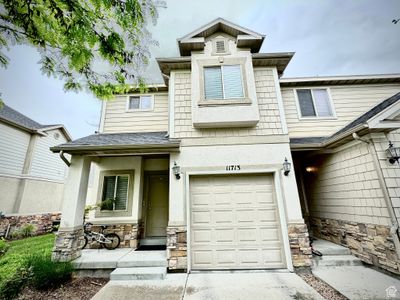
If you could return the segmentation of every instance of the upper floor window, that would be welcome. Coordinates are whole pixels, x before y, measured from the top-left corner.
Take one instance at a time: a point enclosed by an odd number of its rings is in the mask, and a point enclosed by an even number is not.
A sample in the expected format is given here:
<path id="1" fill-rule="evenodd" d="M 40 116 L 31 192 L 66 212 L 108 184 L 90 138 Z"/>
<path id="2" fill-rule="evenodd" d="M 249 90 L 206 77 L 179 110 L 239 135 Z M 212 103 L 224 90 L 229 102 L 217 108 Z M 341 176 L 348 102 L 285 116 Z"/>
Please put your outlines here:
<path id="1" fill-rule="evenodd" d="M 298 106 L 300 110 L 301 117 L 322 117 L 320 118 L 329 117 L 333 117 L 334 115 L 332 106 L 329 95 L 327 89 L 297 89 Z"/>
<path id="2" fill-rule="evenodd" d="M 204 85 L 205 99 L 208 100 L 233 99 L 244 98 L 244 94 L 243 87 L 241 67 L 240 65 L 224 65 L 221 66 L 204 67 Z"/>
<path id="3" fill-rule="evenodd" d="M 103 181 L 103 186 L 101 202 L 101 210 L 122 211 L 127 209 L 128 192 L 129 182 L 129 175 L 116 175 L 114 176 L 104 176 Z"/>
<path id="4" fill-rule="evenodd" d="M 130 96 L 129 99 L 128 106 L 128 110 L 152 110 L 153 108 L 153 99 L 152 95 L 142 95 L 140 96 Z"/>

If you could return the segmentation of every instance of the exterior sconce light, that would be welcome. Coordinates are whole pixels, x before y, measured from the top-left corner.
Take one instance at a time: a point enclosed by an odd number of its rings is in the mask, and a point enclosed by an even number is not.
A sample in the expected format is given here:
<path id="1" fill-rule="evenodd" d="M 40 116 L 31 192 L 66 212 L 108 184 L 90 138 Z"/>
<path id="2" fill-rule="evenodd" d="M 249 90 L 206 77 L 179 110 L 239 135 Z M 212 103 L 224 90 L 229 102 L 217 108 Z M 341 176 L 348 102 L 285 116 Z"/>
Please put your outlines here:
<path id="1" fill-rule="evenodd" d="M 283 164 L 284 175 L 287 176 L 288 176 L 289 173 L 291 169 L 291 163 L 289 162 L 288 161 L 286 157 L 285 156 L 285 160 Z"/>
<path id="2" fill-rule="evenodd" d="M 399 162 L 400 156 L 400 147 L 394 147 L 390 140 L 389 142 L 389 147 L 386 151 L 386 153 L 390 163 L 393 164 L 396 162 Z"/>
<path id="3" fill-rule="evenodd" d="M 181 178 L 180 173 L 181 175 L 180 166 L 178 166 L 176 162 L 174 162 L 174 166 L 172 168 L 173 173 L 178 181 Z"/>

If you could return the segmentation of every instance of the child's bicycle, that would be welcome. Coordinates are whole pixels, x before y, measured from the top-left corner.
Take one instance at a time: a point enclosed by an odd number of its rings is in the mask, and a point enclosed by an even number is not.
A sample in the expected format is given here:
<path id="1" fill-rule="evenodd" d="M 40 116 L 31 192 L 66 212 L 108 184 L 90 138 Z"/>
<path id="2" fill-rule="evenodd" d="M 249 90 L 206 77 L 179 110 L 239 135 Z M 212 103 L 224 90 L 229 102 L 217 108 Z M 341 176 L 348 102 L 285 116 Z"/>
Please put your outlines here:
<path id="1" fill-rule="evenodd" d="M 101 225 L 101 230 L 99 233 L 91 231 L 91 226 L 94 224 L 90 223 L 85 223 L 84 226 L 84 243 L 82 248 L 80 249 L 84 249 L 87 245 L 89 241 L 95 241 L 107 249 L 110 250 L 116 249 L 119 245 L 120 243 L 120 239 L 118 235 L 114 233 L 110 233 L 106 234 L 103 233 L 104 231 L 107 227 L 106 225 Z"/>

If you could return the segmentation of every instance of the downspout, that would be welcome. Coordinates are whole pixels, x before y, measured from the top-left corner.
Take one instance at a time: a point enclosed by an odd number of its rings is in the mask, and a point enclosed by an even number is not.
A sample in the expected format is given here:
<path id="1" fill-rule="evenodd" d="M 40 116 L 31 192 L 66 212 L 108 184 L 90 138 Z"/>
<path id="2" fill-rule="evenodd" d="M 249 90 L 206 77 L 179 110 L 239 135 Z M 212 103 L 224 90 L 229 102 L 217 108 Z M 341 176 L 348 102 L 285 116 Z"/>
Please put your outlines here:
<path id="1" fill-rule="evenodd" d="M 378 155 L 374 146 L 370 139 L 366 140 L 361 138 L 357 133 L 353 133 L 353 137 L 354 139 L 368 144 L 369 151 L 373 159 L 373 163 L 376 171 L 377 171 L 378 178 L 383 194 L 385 201 L 389 214 L 391 222 L 390 233 L 393 239 L 395 246 L 395 248 L 398 258 L 400 258 L 400 243 L 398 233 L 399 225 L 395 213 L 386 185 L 381 167 L 379 163 Z"/>
<path id="2" fill-rule="evenodd" d="M 71 164 L 68 160 L 64 155 L 64 154 L 63 150 L 61 150 L 59 155 L 60 157 L 69 168 Z"/>

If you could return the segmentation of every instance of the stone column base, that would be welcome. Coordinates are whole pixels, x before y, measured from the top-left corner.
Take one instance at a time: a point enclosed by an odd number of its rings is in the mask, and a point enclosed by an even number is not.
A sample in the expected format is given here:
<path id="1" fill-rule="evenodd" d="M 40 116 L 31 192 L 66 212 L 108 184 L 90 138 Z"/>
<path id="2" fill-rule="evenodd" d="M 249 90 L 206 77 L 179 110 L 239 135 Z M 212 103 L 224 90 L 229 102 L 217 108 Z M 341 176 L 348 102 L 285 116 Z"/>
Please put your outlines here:
<path id="1" fill-rule="evenodd" d="M 302 223 L 293 223 L 288 225 L 288 231 L 292 260 L 294 267 L 310 267 L 312 263 L 311 258 L 312 260 L 312 254 L 310 245 L 309 236 L 308 230 L 306 224 Z"/>
<path id="2" fill-rule="evenodd" d="M 180 270 L 184 271 L 187 270 L 187 233 L 186 226 L 172 226 L 167 228 L 167 250 L 168 270 Z"/>
<path id="3" fill-rule="evenodd" d="M 71 230 L 65 230 L 60 228 L 58 232 L 52 254 L 52 260 L 55 261 L 64 262 L 71 261 L 81 256 L 81 247 L 84 241 L 83 236 L 83 227 Z"/>

